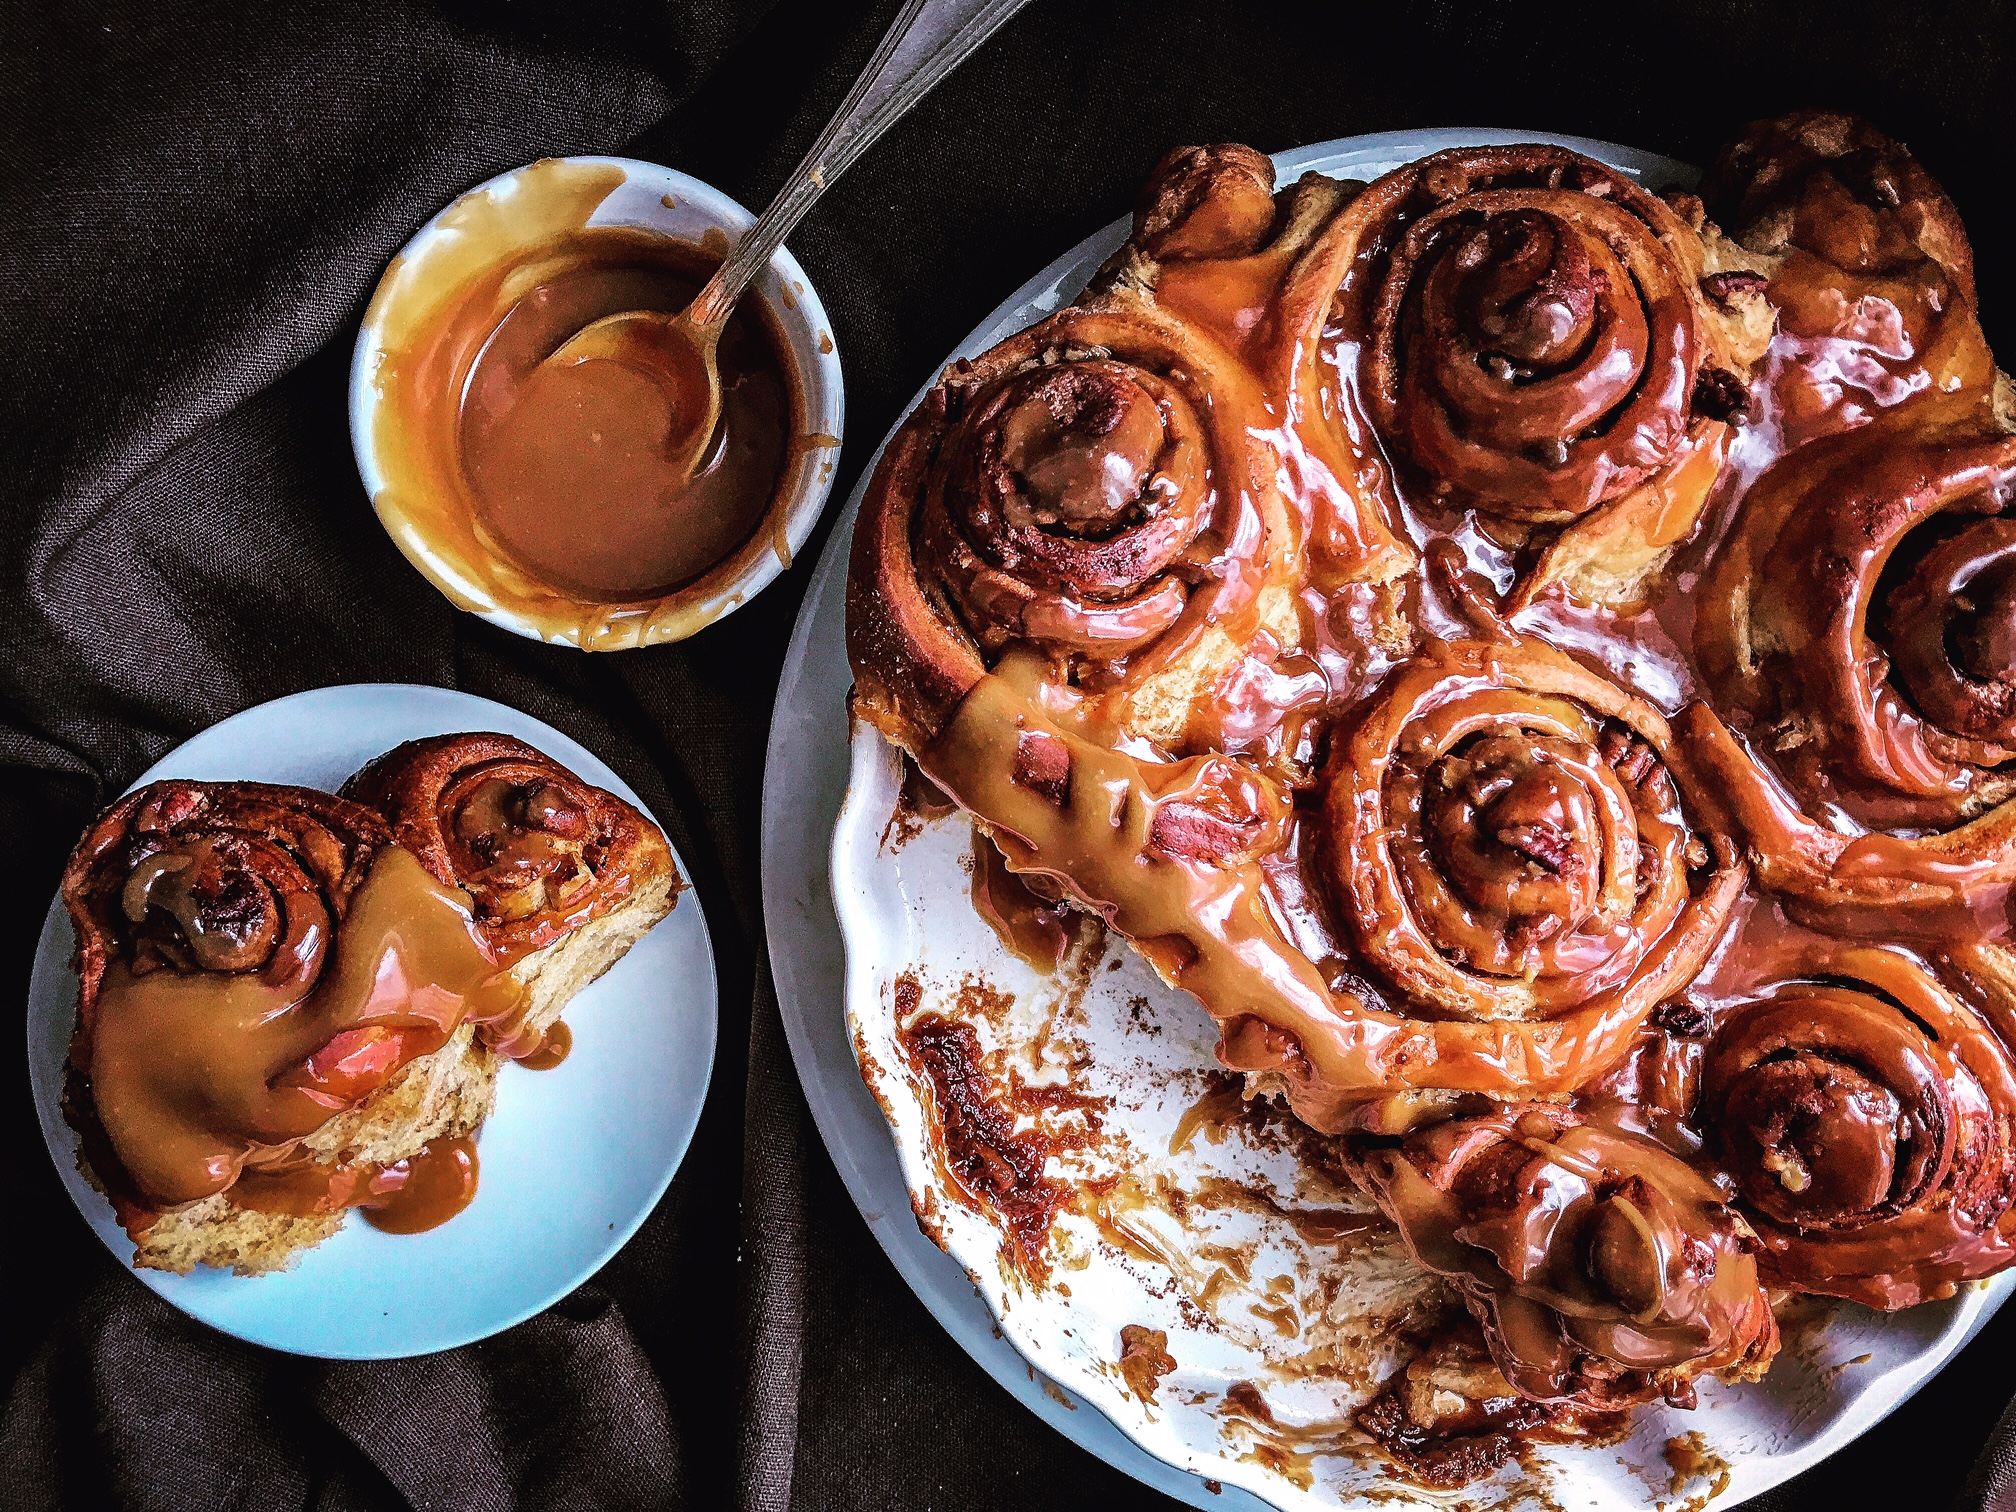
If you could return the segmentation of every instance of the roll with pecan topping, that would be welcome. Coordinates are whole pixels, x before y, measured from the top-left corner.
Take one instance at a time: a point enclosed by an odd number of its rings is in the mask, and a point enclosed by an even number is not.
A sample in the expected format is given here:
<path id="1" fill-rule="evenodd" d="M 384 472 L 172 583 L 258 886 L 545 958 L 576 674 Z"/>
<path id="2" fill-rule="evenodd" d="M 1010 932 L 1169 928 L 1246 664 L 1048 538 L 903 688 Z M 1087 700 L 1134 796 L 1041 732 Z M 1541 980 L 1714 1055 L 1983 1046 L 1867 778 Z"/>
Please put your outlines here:
<path id="1" fill-rule="evenodd" d="M 1375 700 L 1335 737 L 1324 776 L 1316 881 L 1362 961 L 1410 1012 L 1431 1021 L 1439 1038 L 1464 1030 L 1501 1042 L 1509 1095 L 1572 1090 L 1617 1057 L 1651 1008 L 1690 980 L 1721 933 L 1746 874 L 1730 842 L 1703 830 L 1697 806 L 1675 780 L 1667 722 L 1650 705 L 1539 643 L 1440 642 L 1395 673 Z"/>
<path id="2" fill-rule="evenodd" d="M 1690 751 L 1747 832 L 1761 880 L 1819 909 L 1907 909 L 1949 919 L 1970 910 L 2000 910 L 2016 871 L 2016 642 L 2016 435 L 1986 404 L 1952 405 L 1928 397 L 1861 428 L 1812 442 L 1777 464 L 1748 493 L 1734 530 L 1701 585 L 1696 653 L 1717 707 L 1751 743 L 1747 753 L 1714 713 L 1696 706 L 1681 715 Z M 1818 817 L 1832 812 L 1866 831 L 1860 835 Z M 1792 797 L 1758 765 L 1774 768 Z"/>
<path id="3" fill-rule="evenodd" d="M 1058 661 L 1143 670 L 1181 655 L 1211 617 L 1228 624 L 1251 612 L 1266 550 L 1282 546 L 1272 462 L 1264 441 L 1247 428 L 1259 405 L 1251 380 L 1206 336 L 1125 289 L 1087 306 L 1068 309 L 950 371 L 889 445 L 872 481 L 855 536 L 849 615 L 850 650 L 867 712 L 915 748 L 941 727 L 951 709 L 1010 643 L 1032 643 Z"/>
<path id="4" fill-rule="evenodd" d="M 1778 1345 L 1777 1329 L 1750 1250 L 1749 1234 L 1712 1182 L 1652 1141 L 1599 1128 L 1558 1105 L 1523 1104 L 1437 1124 L 1393 1142 L 1356 1141 L 1347 1157 L 1370 1192 L 1394 1220 L 1416 1261 L 1450 1280 L 1478 1320 L 1503 1377 L 1525 1398 L 1598 1409 L 1621 1408 L 1661 1398 L 1691 1406 L 1694 1380 L 1705 1373 L 1752 1380 L 1764 1372 Z"/>
<path id="5" fill-rule="evenodd" d="M 345 785 L 344 796 L 384 813 L 397 840 L 440 882 L 466 890 L 473 901 L 478 927 L 498 958 L 510 963 L 547 947 L 636 898 L 678 886 L 667 843 L 659 829 L 626 801 L 587 782 L 533 747 L 508 735 L 481 732 L 438 736 L 405 743 L 368 764 Z"/>
<path id="6" fill-rule="evenodd" d="M 1778 313 L 1779 333 L 1773 349 L 1775 409 L 1787 446 L 1861 423 L 1917 394 L 1984 389 L 1993 378 L 1993 365 L 1977 319 L 1973 258 L 1958 212 L 1944 192 L 1907 149 L 1856 116 L 1809 109 L 1751 125 L 1727 148 L 1703 185 L 1703 198 L 1743 246 L 1772 260 L 1767 296 Z"/>
<path id="7" fill-rule="evenodd" d="M 1984 1019 L 1919 961 L 1895 949 L 1824 942 L 1816 936 L 1782 976 L 1722 1021 L 1708 1049 L 1703 1075 L 1702 1120 L 1763 1246 L 1758 1261 L 1772 1284 L 1893 1309 L 1952 1294 L 1957 1284 L 1998 1271 L 2016 1257 L 2005 1227 L 2016 1185 L 2016 1064 Z"/>
<path id="8" fill-rule="evenodd" d="M 337 941 L 368 883 L 381 898 L 399 890 L 401 857 L 383 820 L 368 808 L 317 791 L 269 784 L 168 781 L 145 787 L 108 808 L 79 843 L 65 871 L 62 896 L 76 931 L 79 998 L 65 1110 L 84 1137 L 87 1160 L 130 1224 L 143 1223 L 155 1210 L 208 1197 L 233 1185 L 247 1161 L 292 1144 L 382 1084 L 412 1057 L 438 1048 L 459 1021 L 463 991 L 475 992 L 493 969 L 448 897 L 417 900 L 441 931 L 407 953 L 444 965 L 441 1012 L 431 1014 L 394 994 L 370 994 Z"/>
<path id="9" fill-rule="evenodd" d="M 1647 481 L 1679 456 L 1695 424 L 1720 421 L 1741 401 L 1747 363 L 1736 331 L 1699 286 L 1710 271 L 1700 226 L 1617 171 L 1561 147 L 1532 145 L 1450 150 L 1405 166 L 1375 182 L 1349 207 L 1335 233 L 1349 253 L 1338 300 L 1339 333 L 1359 346 L 1365 395 L 1378 432 L 1438 495 L 1493 517 L 1539 523 L 1573 521 Z"/>

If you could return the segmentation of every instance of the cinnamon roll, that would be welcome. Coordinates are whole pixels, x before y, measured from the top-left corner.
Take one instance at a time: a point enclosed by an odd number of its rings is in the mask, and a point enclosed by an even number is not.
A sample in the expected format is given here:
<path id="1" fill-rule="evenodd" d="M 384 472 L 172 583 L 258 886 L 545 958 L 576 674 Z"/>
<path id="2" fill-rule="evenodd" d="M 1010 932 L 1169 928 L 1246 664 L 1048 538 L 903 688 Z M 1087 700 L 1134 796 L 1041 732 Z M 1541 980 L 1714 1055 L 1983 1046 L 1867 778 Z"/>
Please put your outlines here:
<path id="1" fill-rule="evenodd" d="M 1358 347 L 1365 396 L 1379 434 L 1438 497 L 1498 519 L 1555 524 L 1574 521 L 1652 478 L 1679 456 L 1698 426 L 1719 422 L 1741 407 L 1749 360 L 1757 347 L 1754 315 L 1735 317 L 1712 304 L 1700 285 L 1713 271 L 1702 224 L 1608 167 L 1563 148 L 1533 145 L 1451 150 L 1397 169 L 1359 195 L 1331 233 L 1342 276 L 1337 298 L 1338 335 Z"/>
<path id="2" fill-rule="evenodd" d="M 1716 706 L 1748 738 L 1748 750 L 1707 707 L 1689 708 L 1680 723 L 1692 756 L 1747 834 L 1761 881 L 1817 909 L 1907 910 L 1939 920 L 1998 915 L 2016 873 L 2016 631 L 2016 432 L 1988 407 L 1920 400 L 1857 430 L 1809 443 L 1771 469 L 1747 494 L 1735 527 L 1700 588 L 1695 651 Z"/>
<path id="3" fill-rule="evenodd" d="M 1854 119 L 1811 111 L 1750 127 L 1695 196 L 1649 193 L 1626 175 L 1557 146 L 1476 147 L 1434 155 L 1364 185 L 1312 174 L 1281 188 L 1264 156 L 1233 144 L 1177 149 L 1155 168 L 1127 239 L 1081 301 L 946 375 L 894 439 L 868 490 L 852 557 L 847 620 L 858 713 L 904 747 L 982 832 L 981 898 L 1034 882 L 1044 930 L 1029 954 L 1056 961 L 1065 905 L 1092 913 L 1216 1020 L 1218 1061 L 1288 1107 L 1394 1218 L 1418 1262 L 1452 1281 L 1483 1331 L 1447 1333 L 1360 1415 L 1360 1426 L 1413 1475 L 1452 1486 L 1504 1460 L 1520 1437 L 1764 1371 L 1777 1344 L 1765 1286 L 1901 1307 L 2009 1266 L 2016 1223 L 2016 954 L 2008 945 L 2016 857 L 2016 408 L 1980 337 L 1971 253 L 1950 202 L 1903 148 Z"/>
<path id="4" fill-rule="evenodd" d="M 1558 1106 L 1526 1103 L 1440 1123 L 1396 1141 L 1355 1141 L 1348 1156 L 1365 1186 L 1394 1221 L 1416 1262 L 1450 1280 L 1478 1320 L 1499 1370 L 1521 1397 L 1606 1411 L 1658 1399 L 1693 1405 L 1693 1381 L 1706 1373 L 1747 1380 L 1762 1376 L 1777 1348 L 1777 1330 L 1744 1226 L 1713 1183 L 1676 1156 L 1647 1140 L 1601 1128 Z"/>
<path id="5" fill-rule="evenodd" d="M 1333 741 L 1322 785 L 1317 880 L 1362 962 L 1440 1039 L 1497 1038 L 1508 1066 L 1504 1095 L 1572 1090 L 1618 1056 L 1655 1004 L 1687 983 L 1720 936 L 1746 875 L 1730 841 L 1707 830 L 1671 766 L 1672 736 L 1656 709 L 1539 642 L 1442 642 L 1402 668 Z"/>
<path id="6" fill-rule="evenodd" d="M 472 1048 L 466 1020 L 499 1011 L 510 999 L 459 895 L 428 877 L 370 809 L 320 792 L 260 783 L 156 782 L 107 809 L 79 844 L 66 868 L 62 896 L 76 931 L 79 999 L 65 1110 L 82 1137 L 84 1170 L 108 1193 L 137 1246 L 136 1264 L 186 1271 L 198 1260 L 262 1270 L 341 1224 L 341 1204 L 310 1204 L 274 1229 L 254 1188 L 273 1185 L 280 1172 L 310 1165 L 327 1179 L 349 1155 L 383 1156 L 381 1166 L 416 1157 L 429 1140 L 469 1133 L 489 1106 L 490 1071 Z M 425 993 L 387 990 L 385 982 L 427 982 Z M 397 1137 L 381 1114 L 398 1111 Z"/>
<path id="7" fill-rule="evenodd" d="M 1918 960 L 1897 950 L 1813 938 L 1779 974 L 1721 1021 L 1705 1055 L 1700 1116 L 1759 1241 L 1758 1263 L 1772 1284 L 1893 1309 L 1952 1294 L 1957 1285 L 2006 1267 L 2016 1256 L 2006 1224 L 2016 1183 L 2016 1063 L 1987 1022 Z"/>
<path id="8" fill-rule="evenodd" d="M 1722 155 L 1701 188 L 1709 205 L 1742 245 L 1770 260 L 1767 296 L 1778 313 L 1773 408 L 1786 447 L 1861 423 L 1917 394 L 1984 390 L 1993 379 L 1993 364 L 1978 324 L 1973 259 L 1958 213 L 1942 189 L 1903 146 L 1854 116 L 1808 109 L 1751 125 Z"/>
<path id="9" fill-rule="evenodd" d="M 515 1011 L 482 1027 L 485 1041 L 509 1058 L 565 1052 L 547 1039 L 567 1001 L 605 971 L 671 910 L 682 885 L 657 825 L 624 800 L 590 784 L 528 744 L 503 734 L 476 732 L 413 740 L 375 759 L 345 784 L 344 795 L 385 815 L 393 836 L 440 883 L 466 892 L 484 943 L 523 990 Z"/>
<path id="10" fill-rule="evenodd" d="M 1136 685 L 1193 652 L 1210 625 L 1238 642 L 1257 629 L 1262 581 L 1285 533 L 1270 454 L 1247 426 L 1259 404 L 1250 379 L 1205 336 L 1128 291 L 1116 291 L 1097 307 L 1068 309 L 949 373 L 892 442 L 874 476 L 856 533 L 849 626 L 859 708 L 918 743 L 942 726 L 952 708 L 1009 643 L 1032 643 L 1062 664 L 1127 669 Z"/>

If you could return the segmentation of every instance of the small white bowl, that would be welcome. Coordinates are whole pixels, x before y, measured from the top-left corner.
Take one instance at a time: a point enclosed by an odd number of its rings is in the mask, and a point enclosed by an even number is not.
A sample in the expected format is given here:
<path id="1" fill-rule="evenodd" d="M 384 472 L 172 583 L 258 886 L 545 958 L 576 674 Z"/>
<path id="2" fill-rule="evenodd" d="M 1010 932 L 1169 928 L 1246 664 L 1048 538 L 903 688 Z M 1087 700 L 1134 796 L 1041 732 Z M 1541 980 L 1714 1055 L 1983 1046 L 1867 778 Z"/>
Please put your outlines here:
<path id="1" fill-rule="evenodd" d="M 500 254 L 549 239 L 570 226 L 630 227 L 693 245 L 737 238 L 754 220 L 742 205 L 697 179 L 657 164 L 616 157 L 547 159 L 498 176 L 464 194 L 427 223 L 387 267 L 367 311 L 353 355 L 349 399 L 350 428 L 358 469 L 381 521 L 408 560 L 456 605 L 520 635 L 594 650 L 622 649 L 685 638 L 733 611 L 775 579 L 807 542 L 830 493 L 845 415 L 840 360 L 823 306 L 800 264 L 782 247 L 745 297 L 760 297 L 787 341 L 797 377 L 799 438 L 771 509 L 745 547 L 694 582 L 668 595 L 622 603 L 585 602 L 526 577 L 472 527 L 457 541 L 428 507 L 438 490 L 380 442 L 378 433 L 384 397 L 383 371 L 401 330 L 410 330 L 496 264 Z M 567 190 L 554 193 L 556 174 Z"/>

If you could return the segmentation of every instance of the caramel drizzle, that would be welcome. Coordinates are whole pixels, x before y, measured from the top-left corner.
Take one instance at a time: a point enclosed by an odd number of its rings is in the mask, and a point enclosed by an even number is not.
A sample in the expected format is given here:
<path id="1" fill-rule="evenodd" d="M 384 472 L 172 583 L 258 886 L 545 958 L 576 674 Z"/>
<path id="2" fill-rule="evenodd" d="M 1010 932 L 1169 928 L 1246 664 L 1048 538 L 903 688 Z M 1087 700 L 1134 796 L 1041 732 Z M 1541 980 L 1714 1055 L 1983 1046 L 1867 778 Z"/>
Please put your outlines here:
<path id="1" fill-rule="evenodd" d="M 1411 1020 L 1373 1007 L 1351 991 L 1333 991 L 1313 963 L 1284 936 L 1260 864 L 1247 859 L 1218 864 L 1172 853 L 1155 842 L 1157 813 L 1212 781 L 1211 757 L 1152 763 L 1072 728 L 1085 714 L 1081 701 L 1047 681 L 1042 659 L 1017 651 L 972 689 L 939 739 L 918 756 L 921 768 L 988 825 L 1011 869 L 1044 875 L 1132 940 L 1168 982 L 1193 994 L 1224 1026 L 1219 1058 L 1234 1069 L 1279 1073 L 1300 1116 L 1316 1128 L 1336 1133 L 1368 1099 L 1427 1085 L 1511 1096 L 1574 1090 L 1592 1068 L 1619 1057 L 1651 1003 L 1625 995 L 1554 1021 L 1449 1023 Z M 1054 741 L 1067 756 L 1047 786 L 1030 769 L 1031 742 Z"/>
<path id="2" fill-rule="evenodd" d="M 89 1045 L 88 1073 L 96 1112 L 124 1168 L 148 1200 L 166 1205 L 193 1202 L 229 1188 L 249 1162 L 287 1151 L 347 1105 L 316 1088 L 310 1060 L 372 1029 L 393 1029 L 413 1034 L 427 1050 L 445 1043 L 465 1019 L 488 1020 L 509 1014 L 521 991 L 494 963 L 477 934 L 466 895 L 437 883 L 405 849 L 387 846 L 376 855 L 320 974 L 270 980 L 266 974 L 157 970 L 136 977 L 124 961 L 114 962 L 105 974 Z"/>

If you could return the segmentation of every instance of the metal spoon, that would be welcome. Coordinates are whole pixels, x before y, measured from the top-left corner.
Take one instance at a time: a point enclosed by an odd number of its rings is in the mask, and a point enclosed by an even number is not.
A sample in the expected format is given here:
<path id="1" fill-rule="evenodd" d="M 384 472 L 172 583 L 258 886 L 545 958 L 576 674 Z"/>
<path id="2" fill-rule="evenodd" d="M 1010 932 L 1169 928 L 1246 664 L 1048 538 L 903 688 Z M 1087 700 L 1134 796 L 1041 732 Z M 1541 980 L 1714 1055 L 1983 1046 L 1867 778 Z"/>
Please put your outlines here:
<path id="1" fill-rule="evenodd" d="M 571 365 L 593 359 L 615 360 L 657 377 L 672 396 L 674 421 L 670 447 L 680 475 L 692 475 L 708 448 L 720 418 L 722 396 L 716 349 L 721 331 L 740 296 L 823 192 L 874 141 L 1012 15 L 1027 0 L 908 0 L 845 100 L 781 190 L 683 312 L 624 311 L 598 319 L 570 337 L 544 361 L 549 365 Z"/>

